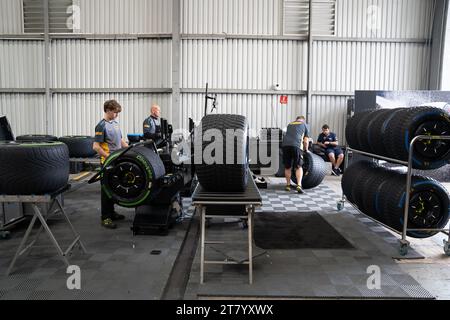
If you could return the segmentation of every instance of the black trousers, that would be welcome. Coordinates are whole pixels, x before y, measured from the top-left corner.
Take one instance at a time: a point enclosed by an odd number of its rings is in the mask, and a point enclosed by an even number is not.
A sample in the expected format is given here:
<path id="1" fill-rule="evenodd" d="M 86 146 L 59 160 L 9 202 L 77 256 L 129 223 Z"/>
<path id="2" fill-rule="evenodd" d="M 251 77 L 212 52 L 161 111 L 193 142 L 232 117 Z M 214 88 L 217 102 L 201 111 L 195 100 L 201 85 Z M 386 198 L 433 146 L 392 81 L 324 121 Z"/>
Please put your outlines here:
<path id="1" fill-rule="evenodd" d="M 101 189 L 101 219 L 103 220 L 109 218 L 111 218 L 114 212 L 114 203 L 106 194 L 103 189 L 102 187 Z"/>

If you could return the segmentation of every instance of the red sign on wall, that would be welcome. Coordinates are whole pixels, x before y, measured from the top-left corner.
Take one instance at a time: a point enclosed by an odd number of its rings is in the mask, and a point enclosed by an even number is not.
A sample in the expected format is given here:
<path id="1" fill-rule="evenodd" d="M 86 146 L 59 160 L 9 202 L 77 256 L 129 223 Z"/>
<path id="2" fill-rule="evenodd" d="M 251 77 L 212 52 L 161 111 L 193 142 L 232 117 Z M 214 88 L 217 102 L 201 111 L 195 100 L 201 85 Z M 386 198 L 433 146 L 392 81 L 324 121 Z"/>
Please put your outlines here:
<path id="1" fill-rule="evenodd" d="M 280 104 L 288 104 L 288 96 L 280 96 Z"/>

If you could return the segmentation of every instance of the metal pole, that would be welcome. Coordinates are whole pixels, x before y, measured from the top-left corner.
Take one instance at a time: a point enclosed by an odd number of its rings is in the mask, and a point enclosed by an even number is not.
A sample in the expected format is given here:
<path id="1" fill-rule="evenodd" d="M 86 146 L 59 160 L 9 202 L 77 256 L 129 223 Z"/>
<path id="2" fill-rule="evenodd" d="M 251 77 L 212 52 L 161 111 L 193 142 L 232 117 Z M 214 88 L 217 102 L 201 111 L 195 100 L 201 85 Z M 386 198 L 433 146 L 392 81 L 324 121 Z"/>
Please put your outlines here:
<path id="1" fill-rule="evenodd" d="M 204 257 L 205 245 L 205 223 L 206 207 L 199 205 L 198 208 L 200 212 L 201 216 L 201 254 L 200 261 L 201 259 L 200 268 L 200 284 L 204 284 L 204 265 L 205 261 Z"/>
<path id="2" fill-rule="evenodd" d="M 52 127 L 51 106 L 51 94 L 50 90 L 51 86 L 51 67 L 50 44 L 50 39 L 49 32 L 50 34 L 49 19 L 49 0 L 42 0 L 44 9 L 44 57 L 45 61 L 44 65 L 45 83 L 45 88 L 46 124 L 46 134 L 55 134 Z"/>
<path id="3" fill-rule="evenodd" d="M 172 122 L 175 128 L 181 128 L 183 125 L 181 117 L 180 91 L 180 63 L 181 41 L 181 16 L 180 11 L 181 9 L 180 0 L 173 0 L 172 25 L 172 118 Z"/>
<path id="4" fill-rule="evenodd" d="M 404 211 L 404 219 L 402 236 L 402 240 L 406 240 L 407 227 L 409 211 L 409 206 L 411 186 L 412 174 L 412 162 L 414 150 L 413 147 L 417 140 L 450 140 L 450 136 L 430 136 L 420 135 L 413 138 L 410 143 L 409 147 L 408 164 L 407 176 L 406 191 L 406 195 Z"/>
<path id="5" fill-rule="evenodd" d="M 309 131 L 312 132 L 313 128 L 313 124 L 310 117 L 311 113 L 312 97 L 312 71 L 311 73 L 312 67 L 313 51 L 312 46 L 313 48 L 312 25 L 312 0 L 309 0 L 309 8 L 308 31 L 308 50 L 307 81 L 307 94 L 306 117 L 307 121 L 309 124 Z"/>

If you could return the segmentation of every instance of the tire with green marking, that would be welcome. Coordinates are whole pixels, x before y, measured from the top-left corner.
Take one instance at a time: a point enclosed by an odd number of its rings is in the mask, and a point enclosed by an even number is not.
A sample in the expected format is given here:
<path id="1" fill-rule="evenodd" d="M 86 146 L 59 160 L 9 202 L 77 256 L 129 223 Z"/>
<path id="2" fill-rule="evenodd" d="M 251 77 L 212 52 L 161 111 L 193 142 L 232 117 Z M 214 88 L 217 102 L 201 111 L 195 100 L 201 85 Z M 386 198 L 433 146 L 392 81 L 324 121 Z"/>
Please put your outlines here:
<path id="1" fill-rule="evenodd" d="M 50 135 L 31 134 L 18 136 L 17 135 L 16 140 L 16 141 L 23 142 L 41 142 L 58 141 L 58 139 L 56 136 Z"/>
<path id="2" fill-rule="evenodd" d="M 58 140 L 64 143 L 68 146 L 71 159 L 72 158 L 89 158 L 95 156 L 97 152 L 93 148 L 94 138 L 89 136 L 66 136 L 58 138 Z"/>
<path id="3" fill-rule="evenodd" d="M 152 198 L 155 187 L 158 183 L 158 180 L 165 175 L 165 170 L 164 165 L 160 157 L 151 149 L 145 146 L 140 146 L 134 148 L 116 160 L 115 160 L 123 150 L 116 151 L 107 158 L 104 165 L 106 168 L 102 178 L 102 187 L 108 197 L 118 204 L 125 207 L 136 207 L 143 204 Z"/>
<path id="4" fill-rule="evenodd" d="M 11 195 L 40 195 L 52 193 L 62 188 L 67 184 L 69 177 L 69 152 L 67 146 L 60 142 L 0 142 L 0 194 Z"/>

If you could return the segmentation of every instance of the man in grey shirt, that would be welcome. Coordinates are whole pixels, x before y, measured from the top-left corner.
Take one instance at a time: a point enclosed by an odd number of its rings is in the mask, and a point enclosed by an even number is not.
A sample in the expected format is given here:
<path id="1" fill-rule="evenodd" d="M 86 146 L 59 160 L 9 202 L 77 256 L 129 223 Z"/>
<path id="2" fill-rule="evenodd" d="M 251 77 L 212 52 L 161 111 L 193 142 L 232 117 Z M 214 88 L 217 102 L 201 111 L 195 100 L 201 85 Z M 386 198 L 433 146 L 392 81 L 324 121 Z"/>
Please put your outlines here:
<path id="1" fill-rule="evenodd" d="M 305 118 L 302 116 L 298 116 L 294 122 L 289 123 L 286 134 L 283 139 L 282 145 L 283 155 L 283 162 L 285 167 L 286 191 L 290 191 L 292 166 L 294 166 L 297 180 L 297 185 L 296 189 L 298 193 L 303 194 L 304 192 L 302 189 L 301 184 L 303 173 L 302 167 L 303 163 L 303 157 L 302 153 L 308 151 L 309 134 L 308 129 L 305 123 Z"/>
<path id="2" fill-rule="evenodd" d="M 112 152 L 119 150 L 119 149 L 128 147 L 128 144 L 123 140 L 119 124 L 116 120 L 122 109 L 121 105 L 116 100 L 109 100 L 104 103 L 104 117 L 97 125 L 95 129 L 95 138 L 93 148 L 100 156 L 102 165 Z M 114 211 L 114 204 L 111 199 L 107 196 L 102 187 L 101 189 L 101 225 L 106 228 L 114 229 L 118 226 L 113 221 L 118 220 L 122 220 L 125 218 L 123 215 L 119 214 Z"/>

